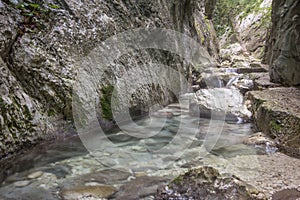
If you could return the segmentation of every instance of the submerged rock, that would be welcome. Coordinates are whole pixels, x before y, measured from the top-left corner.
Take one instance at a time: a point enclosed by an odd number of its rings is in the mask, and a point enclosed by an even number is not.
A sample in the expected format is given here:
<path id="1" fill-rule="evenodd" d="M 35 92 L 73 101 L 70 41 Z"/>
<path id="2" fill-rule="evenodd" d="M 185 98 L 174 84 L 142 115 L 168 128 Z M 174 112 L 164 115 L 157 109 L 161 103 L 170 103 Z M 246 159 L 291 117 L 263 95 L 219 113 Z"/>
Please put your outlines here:
<path id="1" fill-rule="evenodd" d="M 261 132 L 259 132 L 250 136 L 242 142 L 245 144 L 250 145 L 255 145 L 257 147 L 261 148 L 264 152 L 268 154 L 272 154 L 276 152 L 279 149 L 276 147 L 276 143 L 273 140 L 269 138 L 264 134 Z"/>
<path id="2" fill-rule="evenodd" d="M 264 145 L 268 143 L 273 146 L 275 146 L 275 142 L 271 139 L 266 136 L 266 135 L 261 132 L 257 132 L 259 133 L 256 133 L 250 136 L 245 140 L 243 142 L 244 144 L 251 145 L 260 145 L 264 144 Z"/>
<path id="3" fill-rule="evenodd" d="M 184 174 L 179 176 L 172 181 L 168 186 L 160 187 L 155 198 L 155 199 L 159 200 L 172 199 L 182 199 L 205 200 L 220 200 L 229 199 L 234 200 L 253 199 L 266 199 L 263 193 L 261 193 L 251 186 L 242 181 L 235 176 L 227 177 L 221 176 L 217 170 L 211 167 L 200 167 L 202 168 L 193 169 Z"/>
<path id="4" fill-rule="evenodd" d="M 159 177 L 155 177 L 143 176 L 142 177 L 138 177 L 135 179 L 129 182 L 124 184 L 120 189 L 114 196 L 115 199 L 118 200 L 128 199 L 137 200 L 151 196 L 155 196 L 158 186 L 163 185 L 164 185 L 170 180 L 167 178 Z"/>
<path id="5" fill-rule="evenodd" d="M 19 181 L 14 183 L 14 186 L 17 187 L 24 187 L 30 184 L 30 181 L 26 180 L 22 181 Z"/>
<path id="6" fill-rule="evenodd" d="M 110 186 L 106 186 L 102 185 L 104 186 L 85 186 L 67 189 L 63 189 L 61 192 L 61 195 L 64 200 L 76 200 L 88 198 L 89 199 L 101 199 L 110 197 L 116 190 L 114 187 Z"/>
<path id="7" fill-rule="evenodd" d="M 34 172 L 28 175 L 27 178 L 31 179 L 35 179 L 43 175 L 43 172 L 41 171 L 36 171 L 38 172 Z"/>

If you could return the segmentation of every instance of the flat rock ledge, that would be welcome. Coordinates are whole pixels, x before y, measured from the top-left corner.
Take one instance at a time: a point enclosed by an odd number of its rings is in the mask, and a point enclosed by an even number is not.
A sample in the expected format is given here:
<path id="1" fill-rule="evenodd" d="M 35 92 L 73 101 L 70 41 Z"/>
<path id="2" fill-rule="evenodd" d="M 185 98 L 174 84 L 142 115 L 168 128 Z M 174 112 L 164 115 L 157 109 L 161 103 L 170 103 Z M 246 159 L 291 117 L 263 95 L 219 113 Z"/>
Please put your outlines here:
<path id="1" fill-rule="evenodd" d="M 255 125 L 258 130 L 266 134 L 275 140 L 278 149 L 282 152 L 293 157 L 300 158 L 300 88 L 292 87 L 287 88 L 285 87 L 281 87 L 277 88 L 270 88 L 266 90 L 260 91 L 252 91 L 247 94 L 252 104 L 253 120 Z"/>

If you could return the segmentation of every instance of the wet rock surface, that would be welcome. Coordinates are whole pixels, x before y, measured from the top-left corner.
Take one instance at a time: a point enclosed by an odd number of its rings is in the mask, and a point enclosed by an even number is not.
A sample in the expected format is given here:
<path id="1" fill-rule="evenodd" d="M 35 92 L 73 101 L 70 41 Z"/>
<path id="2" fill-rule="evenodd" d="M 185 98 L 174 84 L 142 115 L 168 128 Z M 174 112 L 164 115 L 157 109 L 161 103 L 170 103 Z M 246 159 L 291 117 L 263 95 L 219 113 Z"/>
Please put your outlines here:
<path id="1" fill-rule="evenodd" d="M 186 184 L 179 189 L 184 195 L 207 195 L 207 197 L 225 198 L 224 194 L 241 197 L 248 195 L 247 190 L 259 199 L 263 199 L 264 195 L 268 198 L 280 191 L 290 189 L 285 192 L 295 196 L 294 189 L 299 187 L 300 183 L 297 171 L 300 167 L 299 160 L 277 152 L 268 153 L 266 148 L 258 148 L 253 145 L 246 145 L 242 144 L 245 139 L 249 138 L 249 134 L 253 134 L 250 124 L 225 123 L 190 117 L 187 112 L 190 95 L 186 94 L 181 99 L 186 104 L 172 104 L 160 110 L 173 113 L 173 118 L 164 118 L 169 120 L 168 125 L 162 130 L 163 134 L 158 135 L 159 140 L 142 140 L 138 142 L 134 140 L 114 141 L 122 144 L 122 151 L 105 154 L 98 161 L 86 152 L 80 155 L 75 149 L 82 149 L 80 141 L 72 139 L 70 143 L 65 141 L 48 147 L 47 152 L 53 152 L 32 161 L 32 166 L 15 172 L 10 172 L 10 176 L 5 179 L 0 189 L 0 198 L 7 199 L 17 199 L 22 196 L 26 199 L 61 199 L 63 195 L 67 199 L 101 199 L 100 196 L 113 195 L 108 199 L 153 199 L 157 192 L 157 187 L 164 195 L 171 190 L 164 187 L 177 176 L 185 178 Z M 129 149 L 138 152 L 147 148 L 146 143 L 151 142 L 152 146 L 161 142 L 170 141 L 166 138 L 172 139 L 174 131 L 178 131 L 175 126 L 180 116 L 185 124 L 184 129 L 187 134 L 180 134 L 177 146 L 192 137 L 193 142 L 189 148 L 184 151 L 182 157 L 176 157 L 172 148 L 162 154 L 150 154 L 152 159 L 146 160 L 142 157 L 137 157 L 129 163 L 128 160 L 119 163 L 119 168 L 107 168 L 112 160 L 127 156 Z M 205 172 L 201 170 L 192 171 L 192 176 L 183 175 L 192 167 L 198 168 L 208 166 L 214 167 Z M 222 132 L 219 136 L 214 132 L 210 132 L 210 135 L 206 136 L 207 131 L 211 128 L 210 123 L 214 123 L 214 128 L 222 126 Z M 206 152 L 204 147 L 211 148 L 209 142 L 214 140 L 210 136 L 219 137 L 211 152 Z M 241 193 L 231 193 L 222 186 L 227 186 L 231 189 L 237 188 Z M 195 194 L 186 188 L 188 184 L 194 189 Z M 150 120 L 162 121 L 162 117 L 154 117 Z M 138 124 L 144 124 L 149 121 L 143 118 Z M 196 123 L 201 123 L 193 129 L 191 123 Z M 197 177 L 203 182 L 195 184 Z M 191 136 L 193 131 L 197 131 L 196 136 Z M 70 149 L 73 149 L 74 156 L 70 155 Z M 258 134 L 251 137 L 260 138 Z M 214 190 L 223 194 L 214 193 Z M 248 185 L 256 186 L 255 189 Z M 170 165 L 162 165 L 168 162 Z M 34 150 L 33 155 L 37 157 Z M 32 156 L 30 151 L 28 157 Z M 175 124 L 170 124 L 171 120 Z M 199 196 L 194 199 L 204 197 Z M 69 156 L 61 156 L 65 154 Z"/>
<path id="2" fill-rule="evenodd" d="M 138 177 L 135 179 L 127 183 L 120 187 L 119 191 L 113 197 L 117 200 L 127 199 L 138 200 L 140 199 L 153 197 L 156 193 L 157 189 L 160 185 L 164 185 L 168 183 L 170 180 L 166 178 L 160 177 L 153 177 L 141 176 L 143 177 Z M 134 192 L 131 191 L 136 191 Z"/>
<path id="3" fill-rule="evenodd" d="M 80 187 L 72 188 L 68 189 L 64 189 L 61 191 L 61 195 L 64 200 L 74 200 L 87 199 L 85 198 L 92 199 L 106 199 L 115 193 L 116 189 L 114 187 L 108 186 L 84 186 Z"/>

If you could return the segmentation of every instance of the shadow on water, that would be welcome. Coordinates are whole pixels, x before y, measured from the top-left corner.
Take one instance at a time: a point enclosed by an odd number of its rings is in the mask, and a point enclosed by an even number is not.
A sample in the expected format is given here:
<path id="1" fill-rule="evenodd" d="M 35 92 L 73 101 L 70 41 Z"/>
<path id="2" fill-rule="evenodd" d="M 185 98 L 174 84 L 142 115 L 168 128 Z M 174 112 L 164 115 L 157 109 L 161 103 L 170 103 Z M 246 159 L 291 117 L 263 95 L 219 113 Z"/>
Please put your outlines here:
<path id="1" fill-rule="evenodd" d="M 87 150 L 85 148 L 81 142 L 80 138 L 77 136 L 73 136 L 65 138 L 59 139 L 54 141 L 42 144 L 36 146 L 32 149 L 24 152 L 11 158 L 2 160 L 0 163 L 1 170 L 0 171 L 0 181 L 1 183 L 9 176 L 16 173 L 20 173 L 27 170 L 44 166 L 48 164 L 78 156 L 82 156 L 88 154 Z"/>

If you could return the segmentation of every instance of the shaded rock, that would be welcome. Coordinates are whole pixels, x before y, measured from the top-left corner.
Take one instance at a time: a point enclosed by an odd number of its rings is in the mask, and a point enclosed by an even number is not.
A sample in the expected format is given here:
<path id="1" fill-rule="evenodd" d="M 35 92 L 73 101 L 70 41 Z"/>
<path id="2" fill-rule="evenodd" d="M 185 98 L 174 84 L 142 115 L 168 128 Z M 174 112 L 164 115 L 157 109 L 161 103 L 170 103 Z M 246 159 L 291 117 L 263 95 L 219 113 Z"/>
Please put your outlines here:
<path id="1" fill-rule="evenodd" d="M 249 99 L 251 100 L 252 104 L 253 119 L 257 129 L 265 133 L 276 141 L 277 146 L 279 150 L 292 156 L 300 157 L 300 109 L 299 105 L 300 99 L 300 90 L 297 88 L 285 88 L 272 88 L 262 91 L 253 91 L 249 92 Z"/>
<path id="2" fill-rule="evenodd" d="M 116 190 L 114 187 L 110 186 L 84 186 L 80 187 L 72 188 L 68 189 L 64 189 L 61 191 L 61 195 L 64 200 L 77 200 L 87 198 L 92 198 L 96 199 L 107 198 L 114 194 Z"/>
<path id="3" fill-rule="evenodd" d="M 168 199 L 184 199 L 207 200 L 213 200 L 233 199 L 237 200 L 246 199 L 266 199 L 263 194 L 262 194 L 253 187 L 233 176 L 229 177 L 222 177 L 217 170 L 211 167 L 203 167 L 199 168 L 190 170 L 186 173 L 177 177 L 167 186 L 159 188 L 155 199 L 159 200 Z"/>
<path id="4" fill-rule="evenodd" d="M 131 200 L 138 200 L 146 197 L 153 196 L 155 195 L 158 187 L 162 185 L 165 185 L 169 180 L 169 179 L 161 177 L 157 177 L 141 176 L 143 177 L 138 177 L 135 179 L 123 185 L 119 190 L 114 196 L 116 200 L 130 199 Z"/>
<path id="5" fill-rule="evenodd" d="M 277 83 L 273 83 L 270 81 L 270 77 L 268 73 L 264 73 L 263 76 L 261 76 L 254 80 L 254 90 L 261 90 L 265 89 L 270 88 L 280 87 L 281 85 Z"/>
<path id="6" fill-rule="evenodd" d="M 37 186 L 26 186 L 28 187 L 16 188 L 10 188 L 6 187 L 4 188 L 0 188 L 0 199 L 3 198 L 3 200 L 14 200 L 18 199 L 27 200 L 38 200 L 36 199 L 43 200 L 57 200 L 59 197 L 54 194 L 56 193 L 50 190 L 46 190 Z"/>
<path id="7" fill-rule="evenodd" d="M 53 174 L 58 178 L 63 178 L 67 175 L 71 173 L 71 167 L 62 165 L 58 165 L 51 167 L 43 168 L 42 171 L 45 172 Z"/>
<path id="8" fill-rule="evenodd" d="M 19 181 L 14 183 L 14 186 L 19 187 L 24 187 L 30 184 L 30 181 L 25 180 L 23 181 Z"/>
<path id="9" fill-rule="evenodd" d="M 106 169 L 104 170 L 103 170 L 86 174 L 82 175 L 67 181 L 63 182 L 62 187 L 65 188 L 75 187 L 79 185 L 85 185 L 88 183 L 95 182 L 93 183 L 101 184 L 112 185 L 118 182 L 126 181 L 131 174 L 129 172 L 121 171 L 123 170 L 110 169 Z"/>
<path id="10" fill-rule="evenodd" d="M 262 67 L 252 67 L 250 68 L 239 68 L 237 69 L 237 73 L 241 74 L 242 72 L 242 74 L 247 73 L 260 73 L 267 72 L 267 69 L 266 69 Z M 250 65 L 251 67 L 251 62 Z"/>
<path id="11" fill-rule="evenodd" d="M 212 89 L 202 89 L 196 92 L 195 98 L 191 100 L 190 105 L 190 113 L 193 115 L 199 115 L 204 118 L 220 119 L 232 121 L 238 121 L 239 117 L 246 120 L 250 119 L 251 115 L 250 111 L 246 107 L 244 104 L 243 95 L 237 89 L 217 88 Z"/>
<path id="12" fill-rule="evenodd" d="M 300 85 L 300 69 L 299 71 L 300 61 L 299 59 L 300 55 L 300 34 L 300 9 L 299 11 L 300 4 L 300 0 L 288 1 L 274 0 L 272 3 L 273 12 L 272 13 L 272 26 L 269 39 L 268 39 L 266 59 L 270 67 L 270 76 L 272 82 L 281 83 L 292 86 L 293 85 Z"/>

